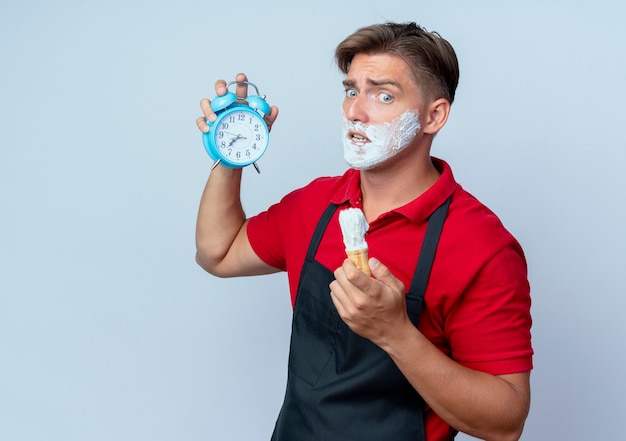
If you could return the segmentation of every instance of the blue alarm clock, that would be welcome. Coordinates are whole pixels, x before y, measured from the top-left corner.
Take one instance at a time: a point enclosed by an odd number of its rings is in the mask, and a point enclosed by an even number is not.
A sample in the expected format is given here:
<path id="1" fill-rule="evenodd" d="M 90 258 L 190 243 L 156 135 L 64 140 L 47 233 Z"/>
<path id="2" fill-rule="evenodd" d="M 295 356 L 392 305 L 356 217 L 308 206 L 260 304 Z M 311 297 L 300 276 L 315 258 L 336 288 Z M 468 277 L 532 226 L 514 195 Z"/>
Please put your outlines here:
<path id="1" fill-rule="evenodd" d="M 253 83 L 232 81 L 226 85 L 227 90 L 232 84 L 245 84 L 254 88 L 257 95 L 252 95 L 245 98 L 238 97 L 232 92 L 228 91 L 225 95 L 215 97 L 211 102 L 211 107 L 218 118 L 213 122 L 207 122 L 211 130 L 207 133 L 203 133 L 203 143 L 206 151 L 215 162 L 229 168 L 240 168 L 253 164 L 257 170 L 256 161 L 266 152 L 269 141 L 269 130 L 263 116 L 270 112 L 270 105 L 266 102 L 264 97 L 258 95 L 258 89 Z"/>

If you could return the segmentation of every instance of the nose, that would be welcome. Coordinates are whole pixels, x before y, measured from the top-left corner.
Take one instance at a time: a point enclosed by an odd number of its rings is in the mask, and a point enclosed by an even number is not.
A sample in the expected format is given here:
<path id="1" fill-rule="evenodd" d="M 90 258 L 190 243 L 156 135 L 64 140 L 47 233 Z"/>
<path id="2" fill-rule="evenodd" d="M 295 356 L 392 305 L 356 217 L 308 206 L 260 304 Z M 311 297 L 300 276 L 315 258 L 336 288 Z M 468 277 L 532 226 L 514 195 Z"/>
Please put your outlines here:
<path id="1" fill-rule="evenodd" d="M 348 97 L 345 98 L 343 104 L 343 109 L 344 115 L 349 121 L 367 123 L 368 119 L 369 119 L 367 109 L 367 100 L 365 96 L 360 94 L 355 97 L 350 98 Z"/>

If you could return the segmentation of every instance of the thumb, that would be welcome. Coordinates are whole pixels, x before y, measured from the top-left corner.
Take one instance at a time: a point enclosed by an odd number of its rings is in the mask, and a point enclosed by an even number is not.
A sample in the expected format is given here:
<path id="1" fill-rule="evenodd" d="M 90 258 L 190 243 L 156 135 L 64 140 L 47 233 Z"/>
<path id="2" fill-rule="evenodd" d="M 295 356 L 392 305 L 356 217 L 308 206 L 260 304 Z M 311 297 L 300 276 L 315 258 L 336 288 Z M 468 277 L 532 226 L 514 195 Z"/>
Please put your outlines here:
<path id="1" fill-rule="evenodd" d="M 370 258 L 368 262 L 371 271 L 373 276 L 378 280 L 384 283 L 391 282 L 395 278 L 391 273 L 389 269 L 376 258 Z"/>
<path id="2" fill-rule="evenodd" d="M 401 293 L 404 293 L 405 289 L 404 284 L 397 278 L 392 274 L 388 267 L 381 263 L 378 259 L 374 258 L 370 258 L 368 262 L 373 277 L 380 282 L 384 284 Z"/>

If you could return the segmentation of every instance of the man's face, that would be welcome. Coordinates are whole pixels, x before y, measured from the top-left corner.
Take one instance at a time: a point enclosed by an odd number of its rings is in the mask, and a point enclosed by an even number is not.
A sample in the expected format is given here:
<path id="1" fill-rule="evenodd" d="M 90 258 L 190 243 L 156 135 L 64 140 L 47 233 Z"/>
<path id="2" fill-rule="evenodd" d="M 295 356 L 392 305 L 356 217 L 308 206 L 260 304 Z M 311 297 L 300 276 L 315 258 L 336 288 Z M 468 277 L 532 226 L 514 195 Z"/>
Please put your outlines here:
<path id="1" fill-rule="evenodd" d="M 412 80 L 412 75 L 408 66 L 400 57 L 384 54 L 370 55 L 360 54 L 353 59 L 344 84 L 346 94 L 343 105 L 344 123 L 343 139 L 345 160 L 352 167 L 363 170 L 374 168 L 410 145 L 420 129 L 420 90 Z"/>
<path id="2" fill-rule="evenodd" d="M 413 80 L 413 76 L 406 62 L 399 57 L 387 54 L 368 55 L 364 54 L 357 54 L 353 59 L 344 82 L 346 94 L 343 104 L 343 113 L 349 121 L 358 121 L 365 124 L 378 124 L 390 121 L 399 116 L 407 110 L 419 111 L 420 103 L 420 90 Z"/>

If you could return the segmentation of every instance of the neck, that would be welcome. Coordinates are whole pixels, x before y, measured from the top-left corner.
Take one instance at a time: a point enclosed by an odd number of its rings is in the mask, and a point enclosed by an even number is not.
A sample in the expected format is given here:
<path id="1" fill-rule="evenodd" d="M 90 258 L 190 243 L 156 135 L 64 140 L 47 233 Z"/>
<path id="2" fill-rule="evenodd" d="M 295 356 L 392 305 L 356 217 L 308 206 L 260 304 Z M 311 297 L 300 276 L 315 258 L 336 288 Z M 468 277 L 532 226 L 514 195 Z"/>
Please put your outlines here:
<path id="1" fill-rule="evenodd" d="M 425 149 L 425 154 L 416 155 L 412 158 L 405 158 L 395 157 L 390 163 L 374 169 L 361 172 L 361 188 L 363 200 L 364 213 L 368 221 L 372 221 L 382 214 L 406 204 L 420 196 L 436 182 L 440 175 L 430 159 L 429 149 Z"/>

